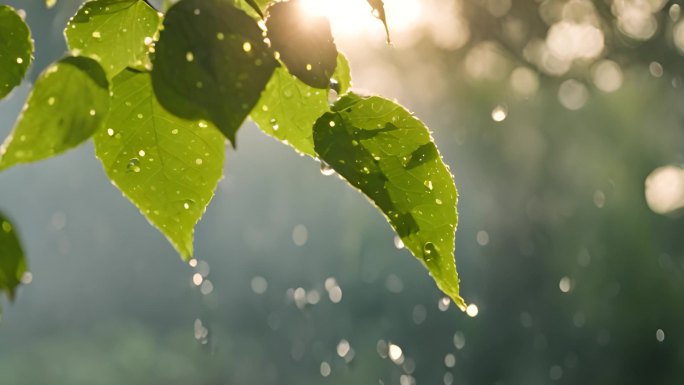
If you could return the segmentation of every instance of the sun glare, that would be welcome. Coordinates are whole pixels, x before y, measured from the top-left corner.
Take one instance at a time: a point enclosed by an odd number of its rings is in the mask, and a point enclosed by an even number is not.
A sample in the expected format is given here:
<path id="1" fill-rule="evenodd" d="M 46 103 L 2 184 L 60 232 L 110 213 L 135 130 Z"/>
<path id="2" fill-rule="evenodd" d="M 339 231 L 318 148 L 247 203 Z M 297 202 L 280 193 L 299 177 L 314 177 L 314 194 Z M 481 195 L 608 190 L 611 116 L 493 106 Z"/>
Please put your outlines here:
<path id="1" fill-rule="evenodd" d="M 365 0 L 301 0 L 303 11 L 311 15 L 324 16 L 329 18 L 333 32 L 337 38 L 353 37 L 373 33 L 384 34 L 384 27 L 371 13 L 372 9 Z M 422 7 L 419 0 L 385 0 L 385 11 L 391 33 L 399 34 L 410 29 L 419 23 L 422 12 Z"/>

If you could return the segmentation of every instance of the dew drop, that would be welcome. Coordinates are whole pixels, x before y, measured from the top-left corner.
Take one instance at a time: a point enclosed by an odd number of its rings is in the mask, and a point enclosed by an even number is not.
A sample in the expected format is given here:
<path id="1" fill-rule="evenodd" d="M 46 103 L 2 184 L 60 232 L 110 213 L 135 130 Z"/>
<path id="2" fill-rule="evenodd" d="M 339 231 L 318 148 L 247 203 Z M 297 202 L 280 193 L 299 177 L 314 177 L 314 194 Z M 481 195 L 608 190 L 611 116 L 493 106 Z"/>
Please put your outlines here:
<path id="1" fill-rule="evenodd" d="M 139 159 L 135 158 L 131 158 L 133 159 L 130 159 L 127 165 L 127 170 L 130 172 L 138 173 L 142 170 L 141 169 L 139 165 Z"/>
<path id="2" fill-rule="evenodd" d="M 248 53 L 251 52 L 252 48 L 252 46 L 250 42 L 244 42 L 242 47 L 244 52 Z"/>
<path id="3" fill-rule="evenodd" d="M 187 53 L 186 51 L 186 61 L 189 62 L 193 62 L 194 58 L 194 56 L 192 52 L 188 51 Z"/>
<path id="4" fill-rule="evenodd" d="M 433 185 L 431 180 L 428 180 L 424 181 L 425 188 L 426 186 L 429 190 L 433 190 Z"/>
<path id="5" fill-rule="evenodd" d="M 320 165 L 320 171 L 322 175 L 327 176 L 333 175 L 335 172 L 333 168 L 327 163 L 326 162 L 321 160 Z"/>
<path id="6" fill-rule="evenodd" d="M 146 153 L 145 151 L 141 149 L 141 151 L 140 149 L 138 153 L 139 155 L 139 156 L 143 157 L 147 154 Z"/>
<path id="7" fill-rule="evenodd" d="M 504 105 L 498 105 L 492 110 L 491 115 L 492 120 L 496 122 L 501 122 L 506 119 L 506 118 L 508 114 L 508 110 L 506 106 Z"/>
<path id="8" fill-rule="evenodd" d="M 110 136 L 110 137 L 114 135 L 115 132 L 114 131 L 112 128 L 108 128 L 107 131 L 108 136 Z"/>
<path id="9" fill-rule="evenodd" d="M 144 44 L 148 46 L 153 44 L 153 38 L 148 36 L 144 38 Z"/>
<path id="10" fill-rule="evenodd" d="M 89 112 L 90 116 L 94 116 L 96 115 L 96 111 L 93 109 L 92 108 Z"/>
<path id="11" fill-rule="evenodd" d="M 183 203 L 183 208 L 187 210 L 194 206 L 195 202 L 192 200 L 185 200 Z"/>
<path id="12" fill-rule="evenodd" d="M 195 160 L 195 164 L 198 165 L 202 165 L 203 163 L 203 159 L 199 158 L 198 158 Z"/>
<path id="13" fill-rule="evenodd" d="M 307 71 L 311 71 L 313 67 L 312 66 L 311 64 L 307 64 L 306 67 L 306 69 Z"/>
<path id="14" fill-rule="evenodd" d="M 435 203 L 438 205 L 442 205 L 443 202 L 439 199 L 435 199 Z"/>
<path id="15" fill-rule="evenodd" d="M 171 132 L 172 135 L 174 135 L 178 134 L 179 130 L 177 129 L 173 129 Z"/>
<path id="16" fill-rule="evenodd" d="M 53 106 L 55 103 L 56 99 L 53 97 L 49 97 L 48 101 L 48 105 Z"/>
<path id="17" fill-rule="evenodd" d="M 333 122 L 332 119 L 329 123 L 330 128 L 331 127 L 335 127 L 336 124 L 334 120 Z"/>
<path id="18" fill-rule="evenodd" d="M 218 32 L 216 36 L 217 40 L 220 40 L 221 41 L 225 39 L 225 36 L 222 32 Z"/>
<path id="19" fill-rule="evenodd" d="M 92 37 L 97 39 L 101 38 L 101 33 L 98 31 L 93 31 L 91 35 L 92 35 Z"/>
<path id="20" fill-rule="evenodd" d="M 21 57 L 17 57 L 16 60 L 16 61 L 18 64 L 22 64 L 23 63 L 23 59 Z"/>

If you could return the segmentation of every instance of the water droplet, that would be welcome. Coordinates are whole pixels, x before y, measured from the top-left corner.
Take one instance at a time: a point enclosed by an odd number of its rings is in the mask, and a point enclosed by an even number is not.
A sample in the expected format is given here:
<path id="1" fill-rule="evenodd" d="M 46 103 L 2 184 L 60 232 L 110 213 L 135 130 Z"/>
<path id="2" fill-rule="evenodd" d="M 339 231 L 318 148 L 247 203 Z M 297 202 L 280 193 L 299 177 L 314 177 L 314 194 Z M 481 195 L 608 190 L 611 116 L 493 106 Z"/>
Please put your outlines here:
<path id="1" fill-rule="evenodd" d="M 193 13 L 195 14 L 193 15 L 200 15 L 201 12 L 200 9 L 196 9 L 198 8 L 194 9 Z"/>
<path id="2" fill-rule="evenodd" d="M 435 203 L 438 205 L 442 205 L 443 202 L 439 199 L 437 199 L 439 198 L 435 199 Z"/>
<path id="3" fill-rule="evenodd" d="M 48 101 L 48 105 L 53 106 L 55 103 L 56 99 L 53 97 L 49 97 Z"/>
<path id="4" fill-rule="evenodd" d="M 141 149 L 141 151 L 140 149 L 138 153 L 139 155 L 139 156 L 143 157 L 147 154 L 146 153 L 145 151 Z"/>
<path id="5" fill-rule="evenodd" d="M 508 108 L 504 105 L 498 105 L 492 110 L 491 114 L 491 118 L 496 122 L 500 122 L 506 119 L 508 112 Z"/>
<path id="6" fill-rule="evenodd" d="M 174 135 L 178 134 L 179 130 L 177 129 L 173 129 L 171 132 L 172 135 Z"/>
<path id="7" fill-rule="evenodd" d="M 333 175 L 335 172 L 333 168 L 327 163 L 326 162 L 321 160 L 320 163 L 320 171 L 322 175 L 327 176 Z"/>
<path id="8" fill-rule="evenodd" d="M 307 64 L 306 66 L 306 70 L 309 71 L 313 70 L 312 69 L 312 65 L 311 64 Z"/>
<path id="9" fill-rule="evenodd" d="M 431 180 L 428 180 L 424 181 L 425 188 L 426 186 L 429 190 L 433 190 L 433 185 Z"/>
<path id="10" fill-rule="evenodd" d="M 225 36 L 222 32 L 218 32 L 216 36 L 217 40 L 220 40 L 221 41 L 225 39 Z"/>
<path id="11" fill-rule="evenodd" d="M 190 199 L 183 201 L 183 208 L 187 210 L 194 206 L 195 202 L 192 200 L 188 200 Z"/>
<path id="12" fill-rule="evenodd" d="M 203 163 L 203 159 L 199 158 L 198 158 L 195 160 L 195 164 L 198 165 L 202 165 Z"/>
<path id="13" fill-rule="evenodd" d="M 18 64 L 22 64 L 23 63 L 23 59 L 21 57 L 17 57 L 16 60 L 16 61 Z"/>
<path id="14" fill-rule="evenodd" d="M 142 170 L 141 169 L 139 165 L 140 161 L 136 158 L 131 158 L 133 159 L 130 159 L 127 165 L 127 170 L 130 172 L 138 173 Z"/>
<path id="15" fill-rule="evenodd" d="M 89 112 L 90 116 L 94 116 L 96 115 L 96 111 L 93 109 L 92 108 Z"/>
<path id="16" fill-rule="evenodd" d="M 397 249 L 402 249 L 405 247 L 404 243 L 401 238 L 397 235 L 395 236 L 394 237 L 394 244 Z"/>
<path id="17" fill-rule="evenodd" d="M 186 51 L 186 61 L 188 62 L 192 62 L 194 60 L 194 56 L 192 52 L 188 51 L 187 53 Z"/>
<path id="18" fill-rule="evenodd" d="M 148 36 L 144 38 L 144 44 L 148 46 L 153 44 L 152 43 L 154 42 L 153 38 Z"/>
<path id="19" fill-rule="evenodd" d="M 244 42 L 242 47 L 244 52 L 248 53 L 251 52 L 252 48 L 252 46 L 250 42 Z"/>
<path id="20" fill-rule="evenodd" d="M 110 137 L 114 135 L 115 132 L 114 131 L 112 128 L 108 128 L 107 131 L 108 136 L 110 136 Z"/>
<path id="21" fill-rule="evenodd" d="M 208 127 L 208 123 L 205 121 L 199 121 L 198 124 L 198 126 L 202 128 L 206 128 Z"/>
<path id="22" fill-rule="evenodd" d="M 93 31 L 91 35 L 92 35 L 92 37 L 97 39 L 101 38 L 101 33 L 98 31 Z"/>
<path id="23" fill-rule="evenodd" d="M 330 128 L 331 127 L 335 127 L 336 122 L 335 124 L 335 122 L 331 120 L 329 123 Z"/>
<path id="24" fill-rule="evenodd" d="M 437 249 L 435 245 L 431 242 L 426 242 L 423 249 L 426 259 L 429 260 L 434 256 L 437 254 Z"/>
<path id="25" fill-rule="evenodd" d="M 142 113 L 138 113 L 137 116 L 138 119 L 143 119 L 143 117 L 144 117 Z"/>
<path id="26" fill-rule="evenodd" d="M 479 312 L 477 305 L 471 303 L 467 306 L 466 311 L 467 315 L 473 318 L 477 316 Z"/>

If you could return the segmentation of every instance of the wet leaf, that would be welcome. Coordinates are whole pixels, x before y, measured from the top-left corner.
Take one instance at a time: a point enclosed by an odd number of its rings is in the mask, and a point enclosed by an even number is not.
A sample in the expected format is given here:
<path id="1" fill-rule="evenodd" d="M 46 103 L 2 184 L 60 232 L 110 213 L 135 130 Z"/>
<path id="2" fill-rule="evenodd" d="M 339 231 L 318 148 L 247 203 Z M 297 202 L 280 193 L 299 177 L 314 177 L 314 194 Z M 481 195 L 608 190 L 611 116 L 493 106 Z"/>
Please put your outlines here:
<path id="1" fill-rule="evenodd" d="M 152 68 L 147 54 L 161 21 L 160 15 L 143 0 L 96 0 L 84 3 L 75 16 L 71 18 L 65 30 L 65 34 L 69 48 L 81 54 L 98 60 L 110 78 L 128 66 L 139 68 Z"/>
<path id="2" fill-rule="evenodd" d="M 9 299 L 13 300 L 15 296 L 17 287 L 21 282 L 21 280 L 26 270 L 26 260 L 18 236 L 14 227 L 4 214 L 0 211 L 0 293 L 7 292 Z"/>
<path id="3" fill-rule="evenodd" d="M 461 309 L 465 309 L 465 304 L 459 294 L 459 282 L 454 261 L 454 234 L 457 223 L 457 192 L 450 172 L 443 162 L 426 126 L 401 106 L 380 97 L 362 97 L 349 93 L 338 101 L 331 112 L 324 114 L 316 123 L 314 129 L 315 149 L 321 159 L 327 163 L 353 186 L 362 191 L 384 214 L 406 246 L 428 269 L 440 289 L 452 298 Z"/>
<path id="4" fill-rule="evenodd" d="M 301 153 L 316 157 L 313 142 L 313 125 L 322 114 L 330 110 L 328 102 L 329 98 L 329 91 L 310 87 L 281 67 L 277 69 L 266 87 L 259 102 L 251 113 L 251 117 L 264 132 L 286 143 Z M 341 65 L 333 76 L 339 88 L 346 91 L 350 87 L 351 78 L 348 65 Z M 346 63 L 346 59 L 340 52 L 338 61 Z"/>
<path id="5" fill-rule="evenodd" d="M 329 87 L 331 77 L 336 69 L 337 61 L 337 50 L 332 35 L 329 22 L 326 17 L 309 15 L 302 11 L 303 3 L 299 0 L 276 2 L 268 8 L 268 16 L 266 23 L 269 38 L 273 49 L 278 53 L 281 60 L 291 73 L 310 86 L 325 89 Z"/>
<path id="6" fill-rule="evenodd" d="M 33 46 L 29 28 L 13 8 L 5 5 L 0 5 L 0 99 L 4 98 L 13 88 L 20 84 L 32 60 Z"/>
<path id="7" fill-rule="evenodd" d="M 262 31 L 253 19 L 229 2 L 222 0 L 182 0 L 169 9 L 164 22 L 164 28 L 157 43 L 152 76 L 155 91 L 161 104 L 175 115 L 189 119 L 206 119 L 212 121 L 235 145 L 235 134 L 256 103 L 276 67 L 277 63 L 263 40 Z"/>
<path id="8" fill-rule="evenodd" d="M 113 79 L 112 101 L 111 112 L 104 128 L 94 136 L 96 155 L 100 159 L 109 178 L 152 224 L 164 234 L 183 258 L 188 259 L 192 256 L 194 227 L 203 214 L 213 195 L 223 169 L 225 139 L 212 124 L 202 121 L 190 121 L 179 118 L 171 114 L 160 105 L 154 94 L 149 73 L 127 69 Z"/>
<path id="9" fill-rule="evenodd" d="M 109 99 L 108 82 L 101 66 L 92 59 L 81 57 L 67 57 L 49 66 L 38 78 L 11 134 L 0 147 L 0 170 L 16 164 L 31 162 L 51 157 L 75 147 L 91 137 L 96 130 L 101 127 L 109 108 Z"/>
<path id="10" fill-rule="evenodd" d="M 373 10 L 373 15 L 379 19 L 383 24 L 385 28 L 387 39 L 387 43 L 391 45 L 391 39 L 387 21 L 386 16 L 384 5 L 384 0 L 367 0 L 369 4 Z"/>
<path id="11" fill-rule="evenodd" d="M 337 67 L 333 76 L 333 80 L 335 81 L 335 85 L 334 90 L 340 95 L 347 93 L 352 86 L 352 82 L 351 71 L 350 65 L 345 55 L 340 52 L 339 51 L 337 59 Z"/>
<path id="12" fill-rule="evenodd" d="M 259 17 L 263 19 L 264 17 L 264 15 L 260 7 L 255 0 L 246 0 L 245 1 L 259 16 Z"/>

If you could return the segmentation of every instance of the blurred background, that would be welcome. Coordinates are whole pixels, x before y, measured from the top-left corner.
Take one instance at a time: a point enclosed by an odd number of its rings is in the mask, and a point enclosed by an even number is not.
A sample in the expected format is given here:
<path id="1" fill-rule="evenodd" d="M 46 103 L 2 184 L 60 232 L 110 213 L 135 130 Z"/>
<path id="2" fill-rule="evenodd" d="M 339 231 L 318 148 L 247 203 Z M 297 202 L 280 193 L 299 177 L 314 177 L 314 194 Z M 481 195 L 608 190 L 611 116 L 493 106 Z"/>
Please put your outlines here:
<path id="1" fill-rule="evenodd" d="M 266 136 L 249 121 L 238 133 L 239 152 L 228 150 L 224 179 L 196 233 L 196 260 L 191 267 L 181 261 L 166 241 L 108 181 L 89 144 L 49 161 L 11 169 L 0 174 L 0 208 L 13 218 L 28 254 L 30 270 L 14 304 L 4 303 L 0 331 L 0 384 L 445 384 L 680 384 L 684 382 L 684 183 L 684 83 L 684 16 L 678 3 L 661 0 L 385 0 L 393 46 L 386 46 L 383 26 L 371 15 L 365 0 L 311 0 L 310 11 L 330 14 L 339 47 L 351 60 L 355 88 L 397 99 L 430 126 L 460 191 L 456 255 L 464 298 L 478 310 L 462 314 L 440 294 L 422 266 L 404 249 L 397 248 L 391 228 L 366 200 L 336 177 L 322 176 L 317 164 Z M 0 134 L 7 135 L 30 89 L 30 83 L 48 64 L 66 53 L 61 30 L 81 1 L 61 0 L 49 10 L 43 1 L 10 0 L 9 4 L 24 10 L 36 42 L 36 59 L 26 83 L 0 104 Z"/>

